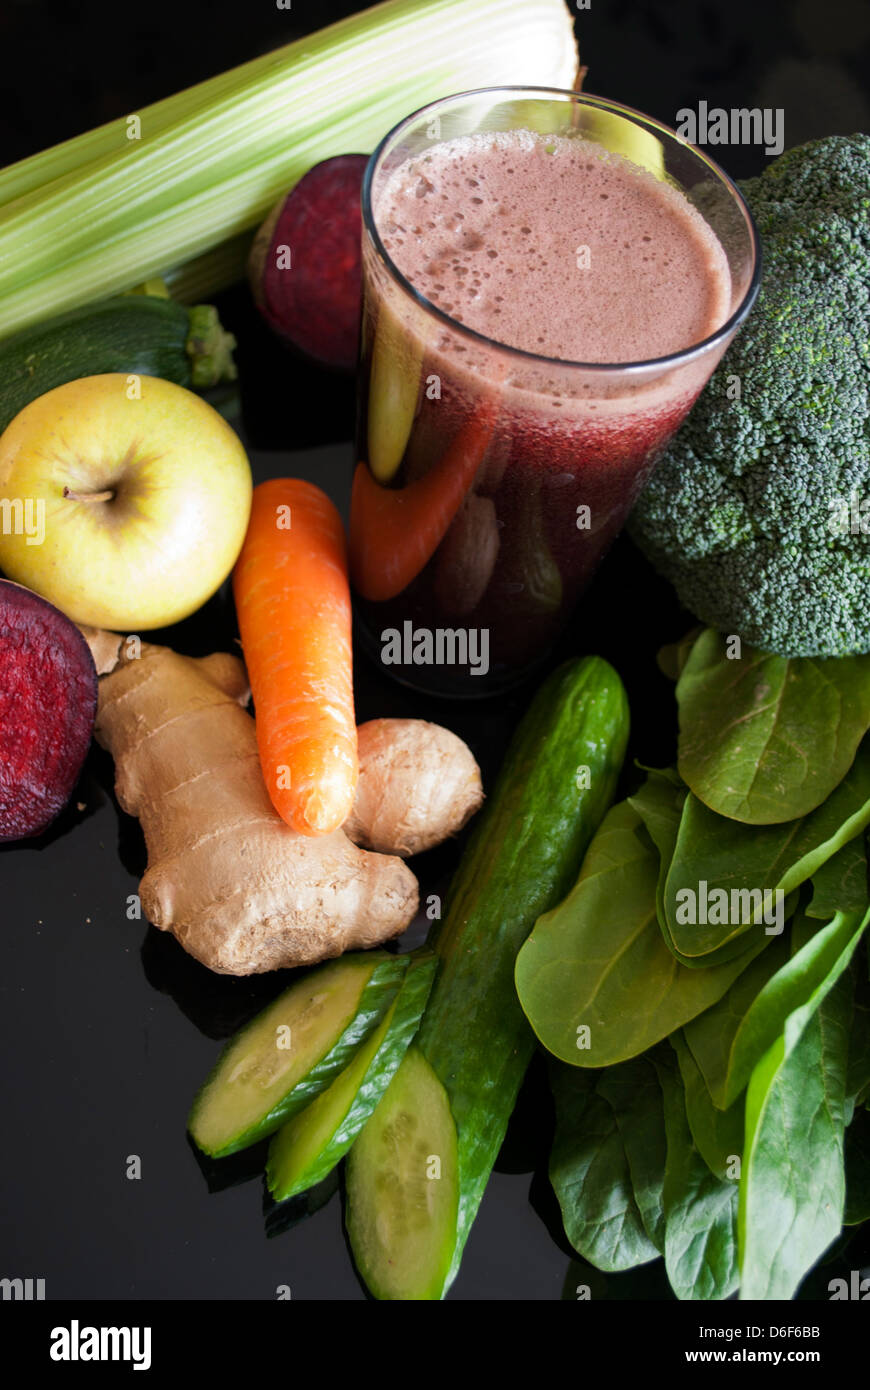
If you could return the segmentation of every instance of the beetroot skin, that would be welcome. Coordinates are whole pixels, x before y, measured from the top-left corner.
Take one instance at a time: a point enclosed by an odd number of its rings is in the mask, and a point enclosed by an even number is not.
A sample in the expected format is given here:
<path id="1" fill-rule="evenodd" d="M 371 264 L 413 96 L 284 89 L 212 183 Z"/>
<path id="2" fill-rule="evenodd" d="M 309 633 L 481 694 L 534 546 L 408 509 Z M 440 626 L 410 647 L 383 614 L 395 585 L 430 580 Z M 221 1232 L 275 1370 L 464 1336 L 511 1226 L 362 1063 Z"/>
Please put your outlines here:
<path id="1" fill-rule="evenodd" d="M 255 300 L 268 323 L 279 335 L 320 364 L 349 371 L 356 367 L 361 307 L 361 187 L 367 160 L 366 155 L 352 154 L 331 158 L 314 166 L 274 211 L 258 233 L 251 255 L 250 274 Z M 278 249 L 289 248 L 290 265 L 279 265 L 279 258 L 285 262 L 288 254 Z"/>
<path id="2" fill-rule="evenodd" d="M 89 747 L 96 713 L 98 680 L 93 658 L 81 632 L 60 611 L 34 593 L 8 581 L 0 580 L 0 841 L 8 842 L 41 834 L 69 801 Z"/>

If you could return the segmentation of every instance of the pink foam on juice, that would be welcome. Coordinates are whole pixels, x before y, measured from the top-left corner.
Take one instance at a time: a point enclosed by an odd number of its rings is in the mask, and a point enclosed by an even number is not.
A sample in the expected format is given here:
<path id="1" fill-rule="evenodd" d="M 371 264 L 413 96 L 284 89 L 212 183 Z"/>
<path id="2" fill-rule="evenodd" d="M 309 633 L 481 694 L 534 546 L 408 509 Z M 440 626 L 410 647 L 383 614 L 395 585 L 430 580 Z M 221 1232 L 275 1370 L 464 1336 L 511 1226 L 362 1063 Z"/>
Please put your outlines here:
<path id="1" fill-rule="evenodd" d="M 637 362 L 665 356 L 704 340 L 730 313 L 730 279 L 727 261 L 718 239 L 682 193 L 627 160 L 583 139 L 511 133 L 468 136 L 441 144 L 400 166 L 381 190 L 375 215 L 386 249 L 400 271 L 421 294 L 458 321 L 495 341 L 543 356 L 590 363 Z"/>

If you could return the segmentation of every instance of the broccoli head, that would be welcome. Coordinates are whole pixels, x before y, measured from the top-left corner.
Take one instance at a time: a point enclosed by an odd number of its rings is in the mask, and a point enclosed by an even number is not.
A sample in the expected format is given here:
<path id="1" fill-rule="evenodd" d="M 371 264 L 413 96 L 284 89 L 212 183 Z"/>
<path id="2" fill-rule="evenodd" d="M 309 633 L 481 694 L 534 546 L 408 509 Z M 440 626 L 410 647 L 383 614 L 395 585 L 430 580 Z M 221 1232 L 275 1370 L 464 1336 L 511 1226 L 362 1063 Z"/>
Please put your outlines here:
<path id="1" fill-rule="evenodd" d="M 825 138 L 787 152 L 741 188 L 758 225 L 763 248 L 763 281 L 754 309 L 662 460 L 632 515 L 629 531 L 656 567 L 673 583 L 683 604 L 704 621 L 759 648 L 786 656 L 837 656 L 870 650 L 870 135 Z"/>

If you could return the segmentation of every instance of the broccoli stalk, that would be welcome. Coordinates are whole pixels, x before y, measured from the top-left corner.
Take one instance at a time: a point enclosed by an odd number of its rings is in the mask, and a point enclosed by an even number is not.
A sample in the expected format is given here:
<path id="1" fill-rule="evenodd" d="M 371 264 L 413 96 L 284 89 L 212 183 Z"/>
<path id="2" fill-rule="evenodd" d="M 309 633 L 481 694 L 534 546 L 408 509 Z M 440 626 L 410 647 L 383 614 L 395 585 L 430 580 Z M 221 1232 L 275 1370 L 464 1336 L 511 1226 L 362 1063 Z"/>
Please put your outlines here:
<path id="1" fill-rule="evenodd" d="M 742 188 L 763 241 L 764 274 L 755 308 L 662 461 L 632 515 L 629 531 L 656 567 L 673 583 L 683 604 L 705 622 L 760 648 L 785 656 L 837 656 L 870 651 L 870 135 L 825 138 L 787 152 Z"/>

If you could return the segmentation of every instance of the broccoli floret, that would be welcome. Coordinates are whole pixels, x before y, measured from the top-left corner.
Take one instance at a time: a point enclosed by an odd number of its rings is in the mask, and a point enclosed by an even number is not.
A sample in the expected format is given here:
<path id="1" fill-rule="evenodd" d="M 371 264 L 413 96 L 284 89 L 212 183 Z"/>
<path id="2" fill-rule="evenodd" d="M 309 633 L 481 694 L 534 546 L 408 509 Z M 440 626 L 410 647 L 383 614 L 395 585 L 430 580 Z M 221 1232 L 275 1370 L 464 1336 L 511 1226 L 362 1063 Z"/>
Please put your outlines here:
<path id="1" fill-rule="evenodd" d="M 741 636 L 751 645 L 787 656 L 836 656 L 870 651 L 870 329 L 870 135 L 826 138 L 789 151 L 741 187 L 758 225 L 763 249 L 762 284 L 756 306 L 664 457 L 632 515 L 629 530 L 653 563 L 674 585 L 683 604 L 706 623 Z M 738 377 L 740 399 L 728 399 L 728 384 Z"/>

